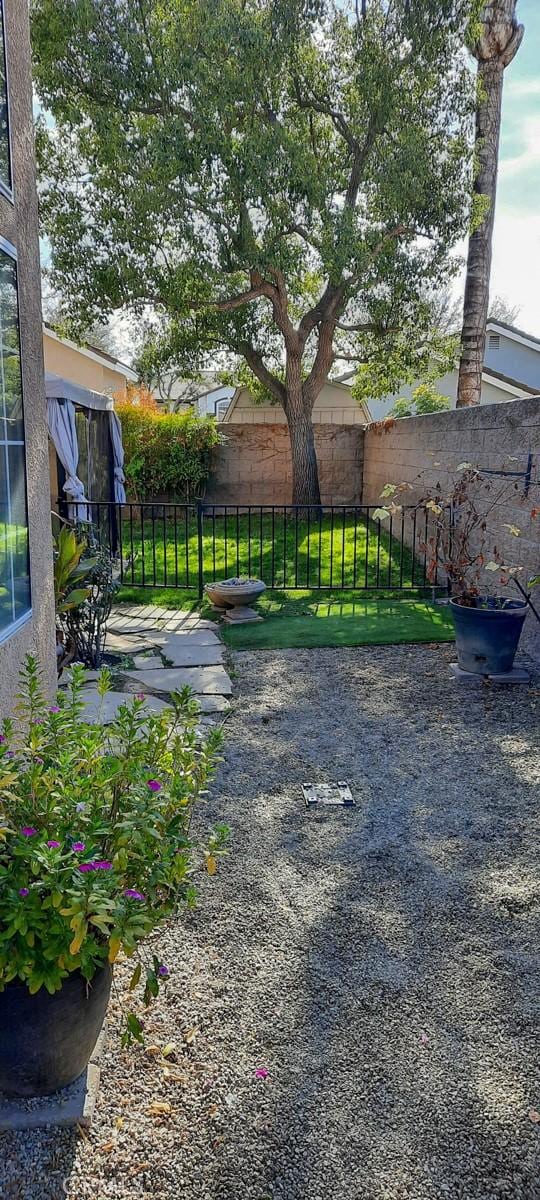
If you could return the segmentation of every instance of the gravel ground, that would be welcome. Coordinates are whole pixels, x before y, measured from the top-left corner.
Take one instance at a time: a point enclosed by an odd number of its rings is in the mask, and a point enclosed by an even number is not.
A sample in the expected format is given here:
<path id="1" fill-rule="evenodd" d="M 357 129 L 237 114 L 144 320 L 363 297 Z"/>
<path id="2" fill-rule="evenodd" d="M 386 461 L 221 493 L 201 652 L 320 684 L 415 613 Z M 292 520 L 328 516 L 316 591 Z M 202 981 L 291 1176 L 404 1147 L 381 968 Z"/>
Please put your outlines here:
<path id="1" fill-rule="evenodd" d="M 236 700 L 228 728 L 227 756 L 203 820 L 226 819 L 233 829 L 231 853 L 214 879 L 203 878 L 200 908 L 160 938 L 159 952 L 174 971 L 148 1022 L 149 1049 L 121 1053 L 111 1024 L 95 1121 L 88 1135 L 48 1132 L 4 1136 L 0 1143 L 0 1196 L 14 1200 L 137 1200 L 442 1200 L 540 1200 L 540 1060 L 538 1018 L 540 989 L 539 746 L 540 687 L 470 690 L 448 678 L 451 648 L 438 646 L 235 654 Z M 300 793 L 301 782 L 348 779 L 358 802 L 355 810 L 304 810 Z M 157 1048 L 174 1041 L 177 1051 L 165 1060 Z"/>

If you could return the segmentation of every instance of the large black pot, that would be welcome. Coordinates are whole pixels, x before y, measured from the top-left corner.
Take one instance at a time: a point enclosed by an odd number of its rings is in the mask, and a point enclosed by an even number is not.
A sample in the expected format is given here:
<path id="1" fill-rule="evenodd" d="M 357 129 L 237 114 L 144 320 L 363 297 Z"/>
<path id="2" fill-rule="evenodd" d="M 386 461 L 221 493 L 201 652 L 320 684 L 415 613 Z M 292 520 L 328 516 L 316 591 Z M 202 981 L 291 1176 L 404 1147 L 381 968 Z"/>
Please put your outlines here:
<path id="1" fill-rule="evenodd" d="M 12 980 L 0 994 L 0 1092 L 13 1096 L 37 1096 L 50 1094 L 72 1082 L 83 1072 L 88 1063 L 103 1023 L 111 989 L 112 969 L 107 963 L 88 984 L 79 972 L 73 972 L 66 978 L 61 989 L 52 995 L 43 987 L 34 995 L 30 994 L 25 984 Z"/>
<path id="2" fill-rule="evenodd" d="M 527 603 L 523 600 L 507 601 L 504 608 L 497 607 L 495 598 L 479 598 L 478 603 L 487 607 L 467 607 L 452 599 L 450 605 L 455 629 L 458 664 L 465 671 L 481 675 L 506 673 L 512 670 L 514 660 L 527 610 Z"/>

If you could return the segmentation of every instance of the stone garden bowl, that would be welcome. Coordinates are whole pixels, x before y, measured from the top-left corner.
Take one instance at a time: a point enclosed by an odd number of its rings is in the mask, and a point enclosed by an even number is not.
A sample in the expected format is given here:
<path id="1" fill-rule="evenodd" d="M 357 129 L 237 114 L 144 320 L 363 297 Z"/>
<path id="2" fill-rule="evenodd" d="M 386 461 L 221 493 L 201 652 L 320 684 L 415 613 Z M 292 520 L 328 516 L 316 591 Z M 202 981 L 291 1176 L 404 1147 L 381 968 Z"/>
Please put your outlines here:
<path id="1" fill-rule="evenodd" d="M 265 583 L 258 579 L 233 578 L 216 582 L 205 585 L 205 590 L 216 609 L 224 613 L 224 620 L 230 624 L 258 621 L 263 619 L 251 606 L 266 589 Z"/>

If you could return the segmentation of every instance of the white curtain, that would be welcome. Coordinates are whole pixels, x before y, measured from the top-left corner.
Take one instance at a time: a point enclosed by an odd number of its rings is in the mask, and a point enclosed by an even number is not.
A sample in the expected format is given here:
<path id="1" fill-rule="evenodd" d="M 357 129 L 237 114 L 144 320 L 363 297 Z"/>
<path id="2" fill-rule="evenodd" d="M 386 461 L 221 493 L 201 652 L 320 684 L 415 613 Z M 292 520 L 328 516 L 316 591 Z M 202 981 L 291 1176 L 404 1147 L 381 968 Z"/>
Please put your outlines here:
<path id="1" fill-rule="evenodd" d="M 87 521 L 89 517 L 83 483 L 77 475 L 79 452 L 75 420 L 75 409 L 73 403 L 69 400 L 60 401 L 55 398 L 47 398 L 47 411 L 49 432 L 57 453 L 66 473 L 66 479 L 63 488 L 70 502 L 68 508 L 69 518 L 76 521 Z"/>
<path id="2" fill-rule="evenodd" d="M 113 449 L 114 465 L 114 480 L 115 502 L 123 505 L 126 501 L 126 494 L 124 485 L 125 481 L 125 475 L 123 470 L 124 460 L 124 452 L 122 440 L 122 431 L 120 419 L 112 409 L 109 413 L 111 440 Z"/>

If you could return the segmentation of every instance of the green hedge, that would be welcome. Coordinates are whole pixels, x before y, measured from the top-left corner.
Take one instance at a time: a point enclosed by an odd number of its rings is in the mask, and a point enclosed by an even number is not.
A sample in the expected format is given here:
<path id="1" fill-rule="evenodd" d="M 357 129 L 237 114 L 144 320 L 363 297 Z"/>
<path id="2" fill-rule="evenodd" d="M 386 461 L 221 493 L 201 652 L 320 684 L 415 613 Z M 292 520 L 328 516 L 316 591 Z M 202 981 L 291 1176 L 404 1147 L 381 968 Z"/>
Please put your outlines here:
<path id="1" fill-rule="evenodd" d="M 202 418 L 192 414 L 163 414 L 151 410 L 135 408 L 129 405 L 117 405 L 117 411 L 121 421 L 125 459 L 126 489 L 130 500 L 150 500 L 155 497 L 166 497 L 172 501 L 192 500 L 201 495 L 210 470 L 211 449 L 221 440 L 214 418 Z"/>

